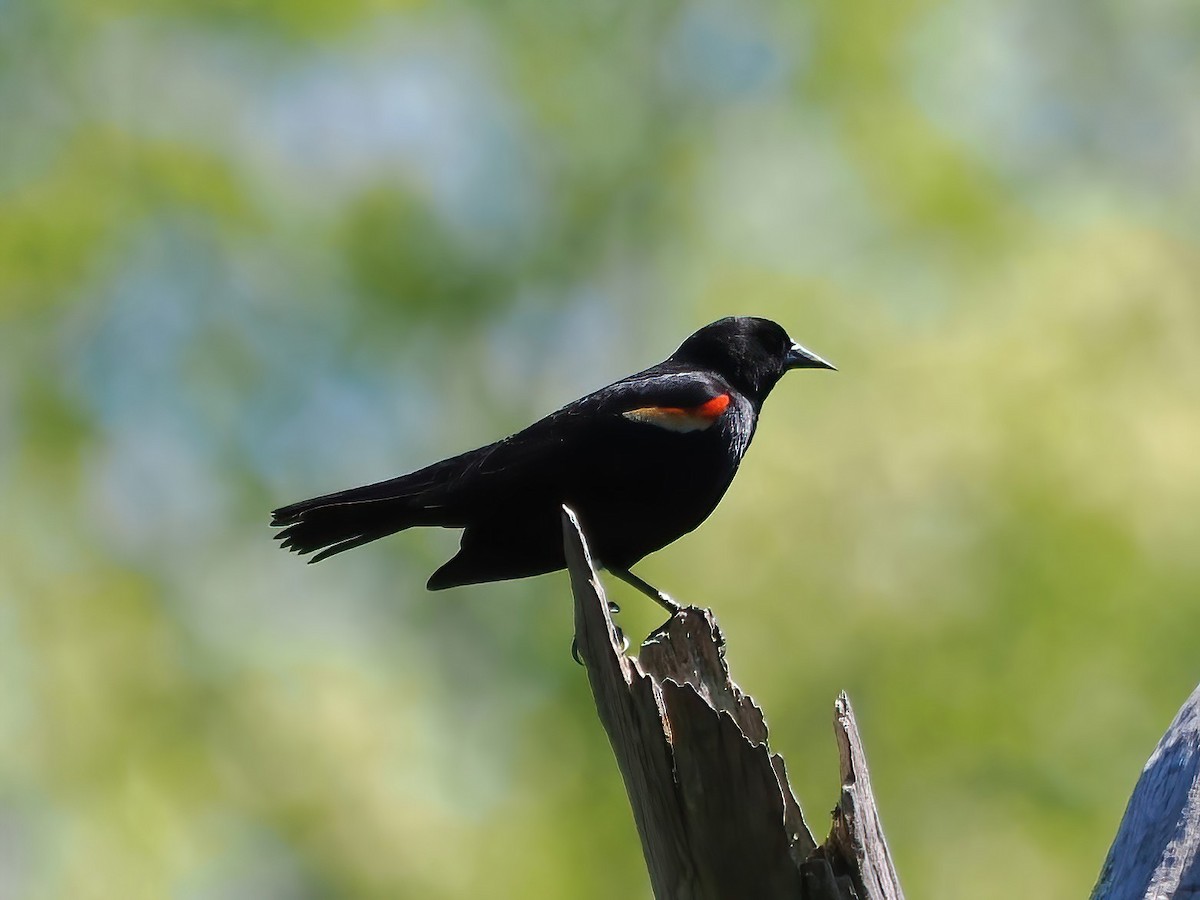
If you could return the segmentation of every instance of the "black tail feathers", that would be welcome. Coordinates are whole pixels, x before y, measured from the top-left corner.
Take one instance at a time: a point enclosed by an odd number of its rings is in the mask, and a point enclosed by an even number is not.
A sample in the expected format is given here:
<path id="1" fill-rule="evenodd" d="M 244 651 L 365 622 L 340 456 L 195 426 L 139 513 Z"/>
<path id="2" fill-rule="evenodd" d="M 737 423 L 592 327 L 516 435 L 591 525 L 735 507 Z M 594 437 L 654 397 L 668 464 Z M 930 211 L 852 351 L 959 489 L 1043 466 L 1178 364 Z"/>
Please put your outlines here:
<path id="1" fill-rule="evenodd" d="M 397 485 L 393 482 L 384 482 L 302 501 L 276 510 L 272 513 L 272 525 L 284 529 L 275 535 L 283 548 L 290 549 L 302 555 L 317 553 L 308 562 L 315 563 L 339 553 L 417 525 L 453 525 L 453 518 L 445 507 L 422 502 L 422 498 L 407 492 L 396 493 Z"/>

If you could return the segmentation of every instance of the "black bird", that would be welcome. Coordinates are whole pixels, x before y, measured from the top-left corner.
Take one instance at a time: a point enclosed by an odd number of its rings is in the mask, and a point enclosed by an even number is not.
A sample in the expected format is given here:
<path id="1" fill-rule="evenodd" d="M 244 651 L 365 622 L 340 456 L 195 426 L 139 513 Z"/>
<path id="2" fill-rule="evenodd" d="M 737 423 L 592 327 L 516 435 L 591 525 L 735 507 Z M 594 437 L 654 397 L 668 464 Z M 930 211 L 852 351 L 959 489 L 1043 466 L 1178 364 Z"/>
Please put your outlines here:
<path id="1" fill-rule="evenodd" d="M 463 528 L 459 552 L 430 576 L 428 589 L 532 576 L 565 568 L 559 509 L 565 503 L 576 511 L 596 563 L 674 612 L 679 604 L 629 571 L 636 562 L 701 525 L 725 493 L 752 438 L 764 400 L 781 377 L 792 368 L 835 368 L 791 339 L 780 325 L 764 318 L 731 317 L 709 324 L 689 337 L 667 360 L 583 397 L 505 439 L 390 480 L 309 499 L 274 510 L 272 524 L 284 528 L 276 536 L 284 547 L 319 560 L 414 526 Z"/>

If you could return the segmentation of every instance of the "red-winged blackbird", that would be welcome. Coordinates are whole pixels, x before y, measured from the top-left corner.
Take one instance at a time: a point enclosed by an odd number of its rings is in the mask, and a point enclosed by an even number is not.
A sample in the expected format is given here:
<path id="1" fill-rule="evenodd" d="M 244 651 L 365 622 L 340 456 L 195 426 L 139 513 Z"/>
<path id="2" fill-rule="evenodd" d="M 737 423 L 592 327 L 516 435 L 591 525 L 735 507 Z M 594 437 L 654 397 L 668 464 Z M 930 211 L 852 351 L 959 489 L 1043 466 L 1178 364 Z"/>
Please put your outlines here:
<path id="1" fill-rule="evenodd" d="M 733 317 L 714 322 L 691 335 L 667 360 L 583 397 L 510 437 L 397 478 L 310 499 L 274 510 L 272 524 L 285 529 L 276 535 L 284 547 L 305 554 L 319 551 L 311 563 L 416 525 L 464 528 L 458 553 L 429 578 L 429 590 L 541 574 L 565 567 L 559 508 L 566 503 L 576 511 L 596 563 L 674 612 L 675 601 L 628 571 L 634 563 L 701 525 L 726 491 L 753 436 L 762 404 L 783 373 L 794 368 L 835 368 L 791 339 L 780 325 L 762 318 Z"/>

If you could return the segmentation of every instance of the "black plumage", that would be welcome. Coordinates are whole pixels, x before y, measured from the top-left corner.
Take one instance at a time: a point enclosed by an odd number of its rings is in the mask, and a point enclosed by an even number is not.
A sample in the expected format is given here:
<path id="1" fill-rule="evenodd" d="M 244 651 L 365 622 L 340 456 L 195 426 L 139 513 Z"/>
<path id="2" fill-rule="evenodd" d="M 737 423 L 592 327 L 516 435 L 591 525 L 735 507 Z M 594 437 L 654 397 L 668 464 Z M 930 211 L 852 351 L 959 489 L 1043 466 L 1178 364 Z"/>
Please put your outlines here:
<path id="1" fill-rule="evenodd" d="M 765 318 L 725 318 L 696 331 L 667 360 L 591 393 L 503 440 L 386 481 L 305 500 L 273 511 L 281 545 L 319 560 L 413 526 L 464 528 L 458 553 L 429 578 L 429 589 L 537 575 L 564 567 L 559 507 L 566 503 L 576 511 L 597 563 L 671 608 L 670 599 L 628 571 L 638 560 L 696 528 L 712 511 L 728 487 L 753 436 L 764 400 L 785 372 L 794 368 L 834 368 L 792 340 L 781 326 Z"/>

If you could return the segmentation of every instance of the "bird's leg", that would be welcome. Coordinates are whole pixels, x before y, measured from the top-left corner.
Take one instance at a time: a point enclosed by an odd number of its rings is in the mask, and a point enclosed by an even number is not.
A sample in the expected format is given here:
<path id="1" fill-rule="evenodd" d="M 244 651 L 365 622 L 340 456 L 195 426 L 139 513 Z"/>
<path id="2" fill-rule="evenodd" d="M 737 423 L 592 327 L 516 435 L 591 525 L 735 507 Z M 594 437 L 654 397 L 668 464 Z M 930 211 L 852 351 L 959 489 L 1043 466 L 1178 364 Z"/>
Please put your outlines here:
<path id="1" fill-rule="evenodd" d="M 652 599 L 670 613 L 674 614 L 684 608 L 668 595 L 637 576 L 630 571 L 608 567 L 608 571 L 618 578 Z"/>
<path id="2" fill-rule="evenodd" d="M 682 605 L 677 602 L 664 592 L 656 588 L 627 569 L 618 569 L 610 567 L 605 567 L 607 571 L 649 597 L 673 615 L 682 609 Z M 578 650 L 578 638 L 573 638 L 571 650 L 572 657 L 578 664 L 584 665 Z M 623 651 L 628 649 L 629 641 L 620 628 L 615 626 L 618 636 L 622 643 Z M 620 611 L 616 603 L 608 601 L 610 615 L 614 615 Z"/>

